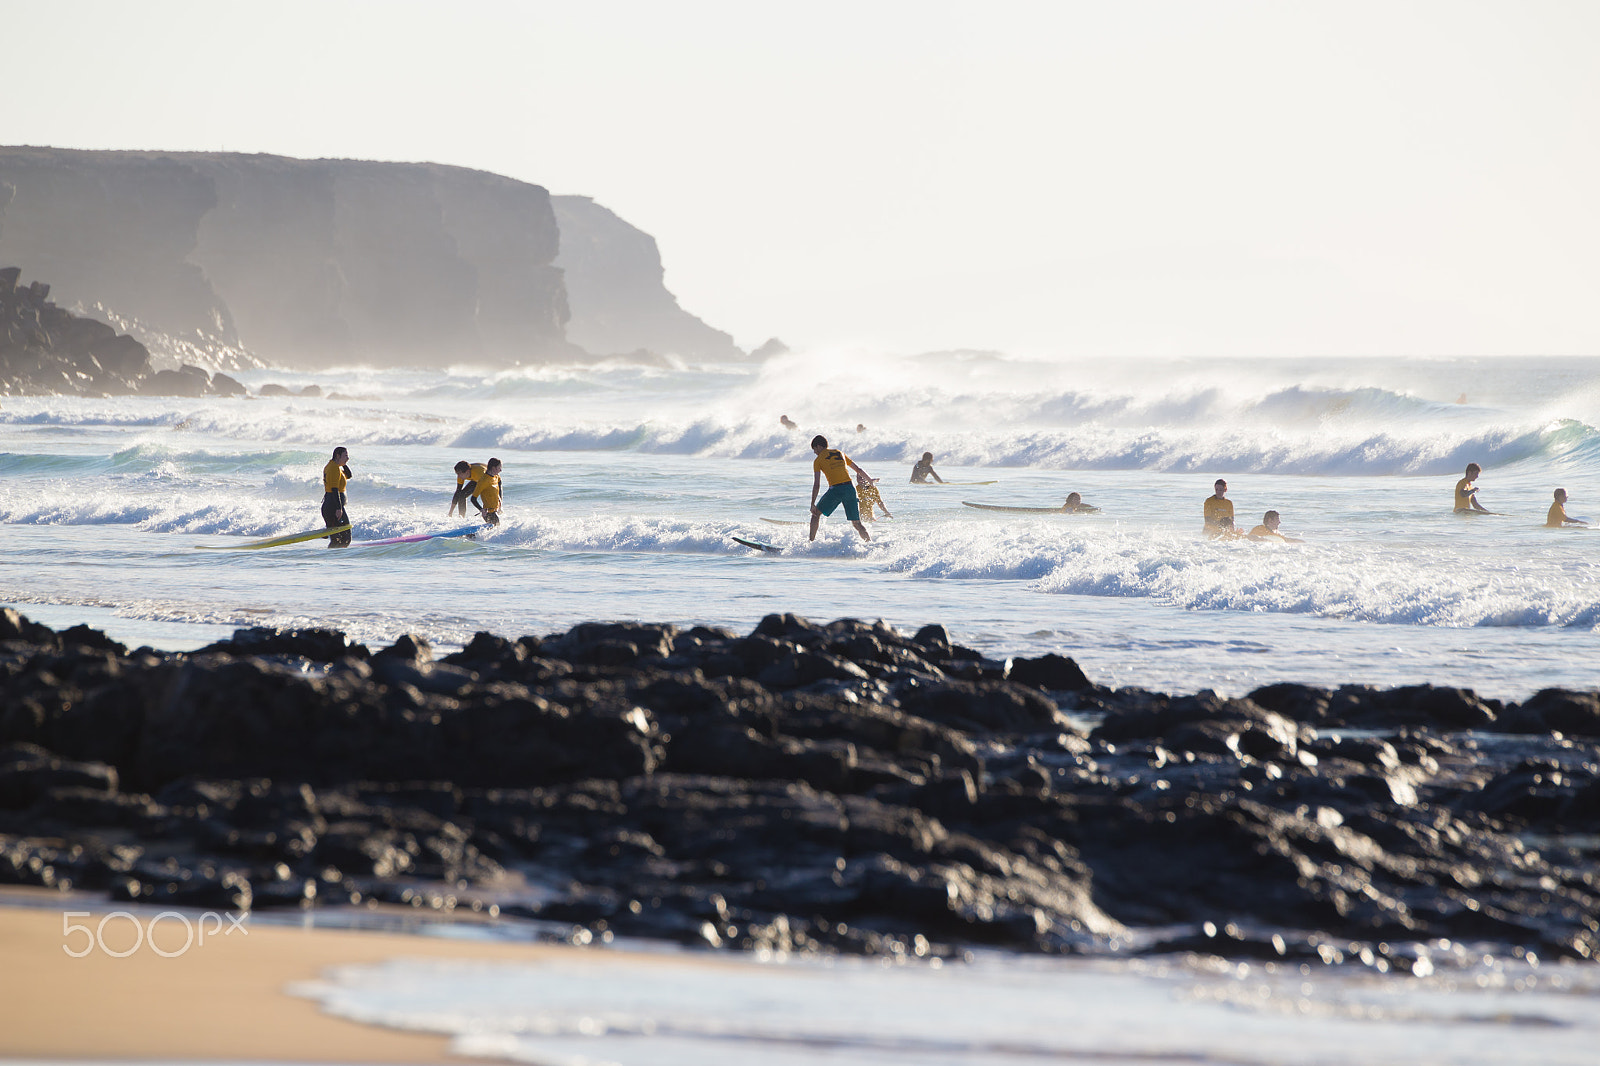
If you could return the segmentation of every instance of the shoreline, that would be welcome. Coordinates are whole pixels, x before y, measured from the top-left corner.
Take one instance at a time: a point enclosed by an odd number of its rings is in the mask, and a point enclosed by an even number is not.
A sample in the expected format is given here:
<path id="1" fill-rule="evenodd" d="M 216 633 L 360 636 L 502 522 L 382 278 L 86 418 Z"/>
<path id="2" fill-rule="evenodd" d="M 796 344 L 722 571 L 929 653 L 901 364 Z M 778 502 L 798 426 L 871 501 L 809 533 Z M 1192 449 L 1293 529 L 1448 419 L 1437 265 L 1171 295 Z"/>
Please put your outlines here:
<path id="1" fill-rule="evenodd" d="M 368 1026 L 324 1013 L 315 1001 L 289 994 L 291 983 L 318 979 L 330 966 L 405 957 L 523 960 L 549 957 L 557 950 L 546 946 L 464 942 L 364 931 L 302 930 L 262 924 L 169 959 L 144 947 L 128 958 L 113 958 L 97 950 L 80 959 L 65 954 L 61 910 L 16 906 L 0 893 L 0 950 L 9 964 L 0 969 L 0 997 L 7 1005 L 7 1024 L 0 1028 L 0 1058 L 151 1060 L 202 1059 L 229 1062 L 421 1063 L 487 1061 L 452 1055 L 448 1036 Z M 103 902 L 92 909 L 96 916 L 117 909 Z"/>

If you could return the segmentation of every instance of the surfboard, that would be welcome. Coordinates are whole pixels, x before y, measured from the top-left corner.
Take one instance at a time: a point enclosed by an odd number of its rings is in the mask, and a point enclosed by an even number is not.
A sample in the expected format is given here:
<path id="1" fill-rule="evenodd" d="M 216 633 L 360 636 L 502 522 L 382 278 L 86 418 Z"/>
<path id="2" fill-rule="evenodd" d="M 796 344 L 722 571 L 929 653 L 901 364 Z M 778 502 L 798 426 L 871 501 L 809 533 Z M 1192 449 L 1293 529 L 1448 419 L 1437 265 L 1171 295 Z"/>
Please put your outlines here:
<path id="1" fill-rule="evenodd" d="M 402 544 L 417 543 L 435 539 L 461 537 L 474 537 L 479 533 L 492 528 L 486 524 L 475 524 L 451 530 L 395 537 L 353 543 L 348 547 L 363 547 Z"/>
<path id="2" fill-rule="evenodd" d="M 952 481 L 948 480 L 943 482 L 909 482 L 912 486 L 931 487 L 990 485 L 997 483 L 997 480 L 968 481 Z"/>
<path id="3" fill-rule="evenodd" d="M 1029 507 L 990 505 L 962 501 L 963 505 L 977 509 L 1010 513 L 1049 514 L 1061 514 L 1068 515 L 1077 514 L 1098 513 L 1101 509 L 1093 507 L 1089 507 L 1071 511 L 1058 507 Z"/>
<path id="4" fill-rule="evenodd" d="M 775 546 L 756 541 L 750 540 L 736 536 L 734 536 L 730 539 L 741 545 L 767 553 L 774 554 L 781 554 L 783 549 Z"/>
<path id="5" fill-rule="evenodd" d="M 334 534 L 348 532 L 352 528 L 348 523 L 344 525 L 240 544 L 204 545 L 195 545 L 196 548 L 204 550 L 252 550 L 276 547 L 327 537 Z"/>

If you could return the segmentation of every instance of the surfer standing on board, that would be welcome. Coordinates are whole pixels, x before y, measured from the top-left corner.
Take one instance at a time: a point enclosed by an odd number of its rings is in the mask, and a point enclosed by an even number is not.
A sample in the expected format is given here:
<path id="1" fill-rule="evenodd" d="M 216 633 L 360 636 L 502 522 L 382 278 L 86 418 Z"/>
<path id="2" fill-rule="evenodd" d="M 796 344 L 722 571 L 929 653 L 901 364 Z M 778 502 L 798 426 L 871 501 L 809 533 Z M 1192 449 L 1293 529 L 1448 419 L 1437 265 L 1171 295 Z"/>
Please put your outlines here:
<path id="1" fill-rule="evenodd" d="M 325 492 L 321 506 L 321 513 L 328 528 L 350 524 L 345 508 L 346 500 L 345 488 L 352 475 L 348 465 L 348 450 L 341 445 L 333 451 L 331 460 L 324 468 L 323 475 Z M 351 540 L 351 530 L 329 536 L 329 548 L 349 546 Z"/>
<path id="2" fill-rule="evenodd" d="M 1477 488 L 1475 482 L 1481 472 L 1481 467 L 1474 462 L 1465 467 L 1465 476 L 1456 484 L 1454 492 L 1454 511 L 1458 514 L 1494 514 L 1481 505 L 1476 497 Z"/>
<path id="3" fill-rule="evenodd" d="M 927 484 L 927 478 L 931 476 L 936 482 L 943 484 L 944 480 L 933 470 L 933 453 L 925 452 L 921 458 L 914 465 L 910 480 L 917 484 Z"/>
<path id="4" fill-rule="evenodd" d="M 842 504 L 846 515 L 863 540 L 871 540 L 870 535 L 861 520 L 858 497 L 849 472 L 851 467 L 864 476 L 864 471 L 840 450 L 829 448 L 827 438 L 819 434 L 812 439 L 811 446 L 815 454 L 809 539 L 815 541 L 822 515 L 830 514 Z M 823 476 L 828 478 L 829 487 L 819 500 L 817 496 Z"/>
<path id="5" fill-rule="evenodd" d="M 1204 501 L 1204 520 L 1203 533 L 1214 539 L 1238 536 L 1241 532 L 1234 528 L 1234 509 L 1232 501 L 1226 499 L 1227 483 L 1224 479 L 1218 479 L 1214 484 L 1214 494 Z"/>

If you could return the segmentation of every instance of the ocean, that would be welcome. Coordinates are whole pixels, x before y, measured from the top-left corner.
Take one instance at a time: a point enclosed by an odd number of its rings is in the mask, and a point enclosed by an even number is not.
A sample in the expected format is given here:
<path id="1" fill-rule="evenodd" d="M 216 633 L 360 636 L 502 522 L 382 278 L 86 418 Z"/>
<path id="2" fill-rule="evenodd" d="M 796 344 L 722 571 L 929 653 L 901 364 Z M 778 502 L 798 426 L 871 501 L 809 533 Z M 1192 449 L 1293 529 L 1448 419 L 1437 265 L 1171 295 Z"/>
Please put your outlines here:
<path id="1" fill-rule="evenodd" d="M 1593 530 L 1541 528 L 1554 487 L 1568 489 L 1571 515 L 1600 515 L 1600 362 L 1588 359 L 1050 361 L 970 351 L 899 356 L 814 351 L 754 365 L 412 370 L 247 371 L 239 375 L 253 391 L 270 382 L 323 395 L 236 399 L 9 397 L 0 409 L 0 520 L 9 546 L 0 565 L 0 600 L 54 627 L 86 622 L 133 646 L 190 650 L 249 625 L 334 627 L 376 647 L 410 631 L 449 649 L 481 629 L 509 636 L 557 631 L 583 620 L 634 619 L 749 629 L 768 612 L 879 619 L 907 629 L 938 621 L 959 641 L 996 657 L 1060 652 L 1106 685 L 1242 694 L 1269 682 L 1457 685 L 1512 700 L 1548 686 L 1600 688 L 1600 573 Z M 320 468 L 337 444 L 351 449 L 350 511 L 357 541 L 445 529 L 455 461 L 504 460 L 505 522 L 488 537 L 330 552 L 320 541 L 256 553 L 194 550 L 320 527 Z M 876 477 L 891 513 L 863 544 L 837 512 L 809 544 L 804 523 L 811 484 L 809 438 L 820 431 Z M 1246 527 L 1274 508 L 1298 544 L 1207 541 L 1200 533 L 1201 504 L 1221 476 Z M 1468 461 L 1481 464 L 1480 499 L 1500 516 L 1463 519 L 1451 513 L 1452 489 Z M 963 504 L 1055 506 L 1072 490 L 1103 510 L 1087 516 L 1005 514 Z M 911 462 L 926 450 L 946 480 L 993 483 L 924 487 L 908 484 Z M 769 556 L 734 544 L 734 534 L 783 548 Z"/>

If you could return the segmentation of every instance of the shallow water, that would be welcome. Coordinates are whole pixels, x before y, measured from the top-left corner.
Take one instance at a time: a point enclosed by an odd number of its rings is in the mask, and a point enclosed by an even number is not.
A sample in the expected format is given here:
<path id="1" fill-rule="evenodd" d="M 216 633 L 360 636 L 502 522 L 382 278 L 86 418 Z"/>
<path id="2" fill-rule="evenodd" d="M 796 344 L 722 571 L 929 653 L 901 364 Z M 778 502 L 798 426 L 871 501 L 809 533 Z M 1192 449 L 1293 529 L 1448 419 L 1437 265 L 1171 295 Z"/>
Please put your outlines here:
<path id="1" fill-rule="evenodd" d="M 743 1066 L 747 1064 L 994 1064 L 1036 1062 L 1320 1066 L 1324 1064 L 1591 1063 L 1600 1030 L 1600 973 L 1594 966 L 1553 966 L 1466 957 L 1459 949 L 1440 952 L 1454 961 L 1423 977 L 1382 974 L 1351 966 L 1314 968 L 1184 957 L 1126 961 L 980 956 L 969 963 L 888 965 L 852 959 L 776 961 L 643 951 L 579 952 L 547 962 L 517 964 L 412 960 L 344 967 L 293 989 L 337 1015 L 368 1023 L 451 1035 L 456 1052 L 543 1064 L 614 1063 L 624 1066 Z"/>
<path id="2" fill-rule="evenodd" d="M 360 397 L 227 400 L 8 398 L 0 412 L 0 514 L 8 547 L 0 567 L 0 598 L 57 627 L 88 620 L 128 643 L 190 649 L 242 625 L 328 625 L 375 644 L 409 630 L 451 646 L 479 631 L 543 634 L 584 620 L 623 618 L 750 627 L 765 613 L 788 610 L 815 618 L 880 617 L 904 629 L 942 621 L 958 640 L 996 655 L 1063 652 L 1105 684 L 1240 693 L 1270 681 L 1456 684 L 1513 699 L 1549 685 L 1600 688 L 1600 575 L 1593 530 L 1539 528 L 1554 485 L 1566 486 L 1580 516 L 1600 489 L 1600 369 L 1595 360 L 1277 361 L 1062 366 L 959 353 L 831 362 L 855 375 L 819 388 L 816 357 L 790 357 L 758 368 L 529 370 L 487 376 L 460 371 L 249 373 L 251 387 L 272 380 Z M 278 535 L 318 527 L 319 471 L 334 443 L 351 447 L 350 511 L 360 540 L 444 529 L 455 460 L 504 459 L 507 520 L 490 537 L 330 552 L 317 542 L 260 552 L 195 552 L 194 546 Z M 894 519 L 877 522 L 867 545 L 836 514 L 813 545 L 802 527 L 762 519 L 804 520 L 811 479 L 806 438 L 821 429 L 875 475 Z M 1209 543 L 1198 534 L 1200 504 L 1217 475 L 1228 478 L 1242 525 L 1273 507 L 1302 544 Z M 1483 464 L 1482 499 L 1507 516 L 1463 520 L 1449 513 L 1450 491 L 1466 460 Z M 1075 489 L 1104 513 L 1080 517 L 985 514 L 961 501 L 1051 506 Z M 946 478 L 997 484 L 925 488 L 905 484 L 911 458 L 927 449 Z M 764 556 L 732 543 L 730 534 L 768 541 L 785 554 Z M 789 434 L 775 424 L 782 412 L 805 428 Z"/>

